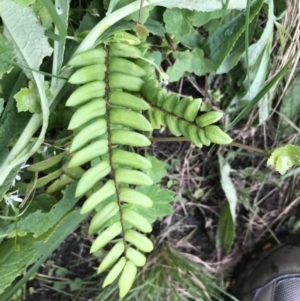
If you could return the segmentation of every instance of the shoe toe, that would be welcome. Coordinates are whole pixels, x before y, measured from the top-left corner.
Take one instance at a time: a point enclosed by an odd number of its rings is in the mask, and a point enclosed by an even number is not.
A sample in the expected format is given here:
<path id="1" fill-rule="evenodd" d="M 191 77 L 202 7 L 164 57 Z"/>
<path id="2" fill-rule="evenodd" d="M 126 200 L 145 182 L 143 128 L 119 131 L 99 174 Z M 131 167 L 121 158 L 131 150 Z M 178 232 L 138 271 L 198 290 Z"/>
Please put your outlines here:
<path id="1" fill-rule="evenodd" d="M 249 267 L 245 267 L 246 271 L 236 285 L 236 295 L 240 301 L 300 301 L 300 248 L 294 246 L 282 245 L 273 249 L 266 251 Z M 292 296 L 293 299 L 288 299 L 288 295 Z M 298 299 L 294 299 L 296 295 Z"/>

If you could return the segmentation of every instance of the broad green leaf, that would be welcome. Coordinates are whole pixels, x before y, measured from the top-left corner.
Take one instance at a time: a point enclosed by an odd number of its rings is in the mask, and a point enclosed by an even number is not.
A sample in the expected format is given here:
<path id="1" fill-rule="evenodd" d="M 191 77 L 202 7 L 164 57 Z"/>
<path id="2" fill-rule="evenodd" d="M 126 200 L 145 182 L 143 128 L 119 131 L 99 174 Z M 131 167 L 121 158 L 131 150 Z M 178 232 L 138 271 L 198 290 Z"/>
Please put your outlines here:
<path id="1" fill-rule="evenodd" d="M 63 16 L 64 20 L 64 22 L 60 15 L 67 15 L 68 17 L 69 5 L 69 1 L 56 0 L 55 3 L 55 7 L 54 4 L 52 0 L 43 0 L 43 3 L 47 9 L 52 19 L 59 34 L 59 37 L 63 40 L 66 38 L 67 34 L 67 28 L 65 22 L 65 16 Z"/>
<path id="2" fill-rule="evenodd" d="M 143 25 L 146 22 L 149 17 L 150 13 L 151 7 L 147 7 L 143 8 L 143 10 L 142 17 L 140 21 Z M 136 12 L 131 14 L 126 18 L 125 19 L 131 20 L 135 22 L 137 22 L 139 19 L 139 11 Z"/>
<path id="3" fill-rule="evenodd" d="M 226 197 L 227 201 L 228 201 L 231 214 L 233 223 L 235 223 L 236 209 L 238 201 L 236 190 L 234 185 L 230 177 L 230 174 L 231 168 L 228 162 L 225 160 L 219 152 L 218 155 L 220 168 L 221 180 L 221 185 Z"/>
<path id="4" fill-rule="evenodd" d="M 281 175 L 284 175 L 288 170 L 290 168 L 294 165 L 300 166 L 300 146 L 298 146 L 289 144 L 285 146 L 274 150 L 271 155 L 267 162 L 267 165 L 273 166 Z"/>
<path id="5" fill-rule="evenodd" d="M 219 10 L 223 8 L 224 4 L 222 0 L 208 0 L 204 1 L 186 0 L 177 0 L 172 1 L 168 0 L 163 1 L 151 0 L 140 2 L 141 1 L 137 0 L 125 6 L 122 10 L 118 10 L 114 12 L 116 17 L 114 21 L 110 18 L 110 26 L 116 22 L 121 19 L 128 14 L 139 11 L 141 2 L 144 6 L 144 10 L 148 6 L 157 5 L 171 8 L 190 9 L 188 10 L 206 11 Z M 99 38 L 107 29 L 107 23 L 103 20 L 97 24 L 89 34 L 85 38 L 75 52 L 78 53 L 84 51 L 90 48 Z M 228 1 L 229 4 L 227 8 L 230 9 L 234 8 L 239 9 L 244 9 L 246 6 L 246 0 L 237 2 L 235 1 Z M 121 0 L 118 4 L 120 4 Z M 107 1 L 104 3 L 108 3 Z"/>
<path id="6" fill-rule="evenodd" d="M 209 12 L 205 11 L 199 11 L 195 13 L 192 19 L 192 22 L 193 26 L 198 27 L 199 27 L 205 24 L 209 21 L 213 19 L 221 18 L 224 14 L 224 10 L 218 10 Z M 229 12 L 230 11 L 226 11 L 225 14 Z"/>
<path id="7" fill-rule="evenodd" d="M 204 58 L 204 54 L 202 50 L 196 48 L 191 51 L 187 50 L 183 52 L 176 52 L 172 55 L 176 60 L 173 66 L 167 69 L 167 73 L 169 77 L 169 81 L 172 82 L 178 81 L 184 74 L 186 72 L 190 73 L 194 73 L 199 76 L 201 76 L 214 70 L 214 64 L 209 60 Z"/>
<path id="8" fill-rule="evenodd" d="M 223 206 L 218 223 L 217 229 L 216 240 L 216 247 L 222 251 L 229 252 L 231 246 L 235 235 L 235 227 L 236 209 L 238 201 L 236 190 L 232 181 L 230 175 L 231 168 L 228 162 L 224 159 L 220 153 L 218 153 L 219 162 L 220 166 L 221 180 L 221 185 L 226 197 L 227 201 Z"/>
<path id="9" fill-rule="evenodd" d="M 0 98 L 0 117 L 4 109 L 4 99 L 2 98 Z"/>
<path id="10" fill-rule="evenodd" d="M 150 223 L 152 223 L 158 218 L 163 217 L 172 213 L 172 208 L 170 204 L 169 203 L 173 201 L 174 197 L 174 192 L 164 189 L 159 188 L 156 184 L 151 186 L 141 186 L 136 188 L 136 190 L 149 196 L 153 202 L 153 207 L 149 208 L 143 208 L 139 207 L 139 208 L 136 207 L 132 208 L 140 213 L 146 218 L 147 218 Z"/>
<path id="11" fill-rule="evenodd" d="M 154 1 L 154 5 L 167 7 L 170 8 L 175 8 L 192 10 L 201 11 L 210 11 L 221 10 L 224 6 L 225 1 L 221 0 L 204 0 L 200 1 L 190 0 L 162 0 L 158 2 Z M 228 0 L 228 9 L 245 9 L 247 0 L 238 0 L 240 1 L 232 0 Z M 115 8 L 116 9 L 125 5 L 137 1 L 131 0 L 120 0 Z M 104 6 L 107 10 L 110 0 L 104 0 Z"/>
<path id="12" fill-rule="evenodd" d="M 1 116 L 0 137 L 0 152 L 4 147 L 8 145 L 9 141 L 13 138 L 19 133 L 23 130 L 28 120 L 29 120 L 30 114 L 26 113 L 18 113 L 17 109 L 14 102 L 14 106 L 9 109 L 6 107 L 4 111 Z"/>
<path id="13" fill-rule="evenodd" d="M 37 241 L 32 237 L 21 237 L 23 238 L 18 238 L 17 243 L 19 245 L 15 246 L 16 242 L 14 238 L 9 239 L 1 243 L 0 250 L 1 255 L 0 258 L 0 294 L 10 285 L 15 278 L 24 272 L 26 266 L 34 262 L 36 258 L 37 254 L 34 246 Z"/>
<path id="14" fill-rule="evenodd" d="M 133 0 L 118 0 L 116 4 L 112 5 L 114 6 L 114 11 L 115 11 L 135 1 Z M 153 9 L 150 7 L 144 7 L 142 12 L 142 16 L 141 23 L 145 23 L 149 16 L 149 10 Z M 138 21 L 139 17 L 139 12 L 137 11 L 125 17 L 124 19 L 128 21 L 130 20 L 134 21 Z M 111 2 L 114 2 L 114 0 L 110 1 L 105 0 L 104 3 L 104 8 L 108 10 L 107 14 L 110 14 L 111 12 L 110 8 L 111 6 Z"/>
<path id="15" fill-rule="evenodd" d="M 292 122 L 296 123 L 297 122 L 297 118 L 299 118 L 300 112 L 299 98 L 300 92 L 300 71 L 293 80 L 289 86 L 282 100 L 281 106 L 280 109 L 280 113 L 284 115 L 286 118 Z M 286 137 L 294 132 L 294 129 L 282 119 L 280 125 L 281 133 L 282 131 L 281 136 Z"/>
<path id="16" fill-rule="evenodd" d="M 12 1 L 6 0 L 0 0 L 0 15 L 4 24 L 4 28 L 3 35 L 14 43 L 15 52 L 14 52 L 16 61 L 22 66 L 24 66 L 23 71 L 27 76 L 33 80 L 34 76 L 28 68 L 38 70 L 44 58 L 51 55 L 52 50 L 44 33 L 44 29 L 40 25 L 31 7 L 24 7 L 19 5 Z"/>
<path id="17" fill-rule="evenodd" d="M 192 22 L 195 12 L 189 10 L 183 9 L 174 8 L 172 9 L 168 9 L 165 11 L 163 16 L 165 24 L 166 31 L 170 34 L 173 34 L 179 36 L 183 36 L 187 35 L 191 32 L 192 26 Z"/>
<path id="18" fill-rule="evenodd" d="M 263 52 L 263 56 L 260 63 L 259 67 L 260 71 L 259 69 L 255 78 L 255 79 L 250 87 L 249 91 L 251 91 L 252 89 L 253 96 L 258 94 L 261 88 L 263 87 L 268 75 L 270 66 L 270 60 L 272 44 L 271 45 L 271 41 L 266 47 L 265 51 Z M 269 97 L 269 93 L 268 93 L 260 100 L 258 104 L 259 112 L 259 125 L 263 124 L 269 117 L 271 109 L 271 102 Z M 256 88 L 259 87 L 259 89 Z M 256 86 L 254 85 L 257 84 Z M 253 98 L 252 96 L 251 99 Z"/>
<path id="19" fill-rule="evenodd" d="M 96 45 L 102 44 L 104 42 L 105 45 L 106 41 L 110 39 L 114 34 L 125 30 L 129 31 L 133 31 L 134 29 L 134 23 L 130 21 L 122 21 L 118 22 L 107 29 L 96 42 Z"/>
<path id="20" fill-rule="evenodd" d="M 248 52 L 248 66 L 246 66 L 247 70 L 247 75 L 243 83 L 246 94 L 238 96 L 236 100 L 238 102 L 251 101 L 260 91 L 264 87 L 269 71 L 271 52 L 273 37 L 274 17 L 273 12 L 274 8 L 273 5 L 273 1 L 269 1 L 268 12 L 268 20 L 265 28 L 261 36 L 258 41 L 249 47 Z M 269 93 L 262 97 L 258 103 L 259 111 L 259 124 L 261 124 L 267 120 L 269 116 L 270 108 L 271 103 L 269 97 Z M 240 104 L 237 105 L 240 107 Z"/>
<path id="21" fill-rule="evenodd" d="M 0 79 L 1 79 L 4 73 L 8 73 L 12 70 L 13 66 L 13 52 L 14 48 L 12 42 L 3 37 L 2 33 L 1 35 L 0 33 Z"/>
<path id="22" fill-rule="evenodd" d="M 16 229 L 27 233 L 32 233 L 34 237 L 38 237 L 47 231 L 61 219 L 66 213 L 72 209 L 78 200 L 78 198 L 74 198 L 76 184 L 72 184 L 67 187 L 64 193 L 63 198 L 52 208 L 50 212 L 44 213 L 39 210 L 26 216 L 25 218 L 21 218 L 16 224 L 10 224 L 0 229 L 0 235 L 12 235 Z"/>
<path id="23" fill-rule="evenodd" d="M 96 26 L 99 21 L 99 17 L 94 16 L 88 12 L 95 9 L 100 15 L 104 15 L 105 13 L 103 7 L 102 8 L 103 3 L 97 0 L 92 0 L 89 5 L 87 9 L 87 12 L 83 17 L 77 30 L 75 33 L 75 37 L 76 39 L 76 35 L 81 37 L 81 39 L 93 28 Z M 78 46 L 78 42 L 76 41 L 72 41 L 66 44 L 65 57 L 65 61 L 69 60 L 70 58 L 74 53 L 74 49 Z"/>
<path id="24" fill-rule="evenodd" d="M 57 248 L 59 243 L 60 243 L 70 234 L 71 234 L 74 229 L 80 222 L 86 218 L 86 215 L 80 214 L 80 210 L 73 210 L 70 212 L 62 216 L 61 219 L 57 219 L 56 223 L 46 232 L 42 235 L 37 238 L 39 242 L 35 247 L 37 251 L 39 256 L 45 253 L 49 253 L 49 249 L 52 249 L 52 253 L 54 250 L 52 245 L 56 245 Z M 75 201 L 74 195 L 69 195 L 70 199 L 67 201 L 70 203 L 76 203 L 77 199 Z M 50 236 L 49 234 L 50 231 Z"/>
<path id="25" fill-rule="evenodd" d="M 151 54 L 152 59 L 153 57 L 153 61 L 156 65 L 160 65 L 161 64 L 163 60 L 162 53 L 159 51 L 153 51 Z"/>
<path id="26" fill-rule="evenodd" d="M 104 9 L 106 9 L 108 12 L 113 5 L 113 10 L 116 10 L 124 6 L 129 4 L 130 3 L 134 2 L 134 0 L 105 0 L 103 1 Z M 111 3 L 112 1 L 113 3 L 113 4 Z"/>
<path id="27" fill-rule="evenodd" d="M 24 112 L 28 111 L 32 113 L 40 113 L 41 109 L 38 92 L 36 88 L 31 81 L 29 84 L 28 88 L 22 88 L 16 95 L 15 93 L 15 97 L 17 104 L 18 112 Z M 46 93 L 48 99 L 50 99 L 52 95 L 49 89 L 49 84 L 48 82 L 44 82 L 44 89 Z"/>
<path id="28" fill-rule="evenodd" d="M 16 89 L 16 84 L 20 75 L 21 71 L 16 65 L 11 71 L 3 76 L 1 80 L 0 78 L 0 97 L 4 99 L 5 99 L 5 101 L 9 100 L 10 97 L 13 98 L 13 96 L 12 92 L 15 91 L 19 91 L 20 88 L 26 84 L 27 79 L 24 75 L 24 80 L 22 84 L 17 88 Z"/>
<path id="29" fill-rule="evenodd" d="M 245 43 L 245 39 L 246 33 L 244 32 L 238 39 L 236 43 L 234 45 L 232 49 L 219 68 L 218 67 L 217 74 L 229 73 L 228 72 L 234 67 L 235 67 L 245 53 L 246 47 Z M 256 15 L 253 21 L 250 23 L 249 28 L 249 40 L 252 40 L 253 34 L 257 27 L 258 15 Z"/>
<path id="30" fill-rule="evenodd" d="M 52 74 L 55 75 L 59 75 L 63 62 L 65 54 L 65 49 L 66 37 L 69 19 L 70 0 L 56 0 L 55 3 L 56 9 L 60 8 L 59 9 L 60 13 L 56 13 L 58 19 L 55 23 L 55 28 L 54 33 L 59 35 L 61 39 L 59 41 L 55 41 L 54 44 L 53 60 L 52 69 Z M 56 77 L 52 77 L 51 82 L 51 87 L 52 87 L 56 86 L 57 82 L 59 79 Z"/>
<path id="31" fill-rule="evenodd" d="M 179 42 L 188 48 L 192 49 L 197 48 L 201 48 L 204 41 L 204 39 L 202 35 L 196 29 L 192 28 L 191 33 L 185 36 L 180 36 L 182 37 L 176 36 L 176 39 L 180 40 L 179 41 Z"/>
<path id="32" fill-rule="evenodd" d="M 235 103 L 237 103 L 237 107 L 241 107 L 241 103 L 248 102 L 252 100 L 260 91 L 264 87 L 267 77 L 269 73 L 269 69 L 273 36 L 274 18 L 273 11 L 274 9 L 272 1 L 269 1 L 268 12 L 268 20 L 263 32 L 258 41 L 249 47 L 248 66 L 246 66 L 248 74 L 247 75 L 243 82 L 243 87 L 247 94 L 241 95 L 237 95 L 234 100 Z M 269 116 L 270 108 L 271 103 L 269 97 L 269 93 L 260 100 L 258 104 L 259 108 L 259 125 L 266 121 Z"/>
<path id="33" fill-rule="evenodd" d="M 162 37 L 165 35 L 166 31 L 162 23 L 152 19 L 148 19 L 145 23 L 144 25 L 145 25 L 149 32 L 155 35 Z"/>
<path id="34" fill-rule="evenodd" d="M 28 6 L 34 4 L 34 2 L 37 0 L 14 0 L 15 2 L 23 6 Z"/>
<path id="35" fill-rule="evenodd" d="M 47 129 L 49 114 L 49 109 L 48 100 L 43 86 L 44 78 L 41 74 L 37 72 L 45 57 L 51 55 L 52 51 L 44 32 L 44 28 L 40 25 L 36 16 L 33 11 L 32 7 L 23 7 L 11 1 L 5 0 L 0 0 L 0 14 L 4 27 L 3 35 L 14 43 L 14 55 L 17 62 L 23 70 L 27 77 L 33 81 L 38 89 L 42 112 L 41 116 L 35 116 L 32 120 L 41 118 L 42 123 L 42 127 L 38 138 L 32 147 L 31 152 L 35 152 L 42 143 Z M 31 154 L 30 152 L 24 153 L 22 159 L 18 158 L 18 155 L 23 151 L 31 136 L 30 133 L 27 141 L 22 141 L 23 145 L 19 146 L 19 150 L 13 149 L 7 159 L 10 165 L 5 165 L 0 167 L 4 180 L 10 172 L 12 167 L 17 162 L 11 163 L 14 159 L 24 163 Z M 33 132 L 34 125 L 31 129 Z M 37 122 L 34 126 L 38 126 Z M 13 152 L 19 152 L 17 154 Z"/>
<path id="36" fill-rule="evenodd" d="M 58 202 L 57 201 L 56 197 L 50 195 L 45 193 L 43 193 L 38 195 L 31 201 L 31 202 L 29 207 L 27 208 L 25 212 L 22 216 L 22 220 L 23 219 L 31 214 L 32 214 L 39 211 L 39 212 L 44 213 L 49 213 L 54 205 Z"/>
<path id="37" fill-rule="evenodd" d="M 241 12 L 241 13 L 230 21 L 223 25 L 211 35 L 209 36 L 205 45 L 204 44 L 204 49 L 208 58 L 212 60 L 218 68 L 220 66 L 232 49 L 234 45 L 240 36 L 246 29 L 246 20 L 245 13 Z M 252 2 L 250 9 L 249 19 L 250 23 L 254 17 L 258 14 L 263 4 L 264 0 L 256 0 Z"/>
<path id="38" fill-rule="evenodd" d="M 249 67 L 250 67 L 256 64 L 256 62 L 267 45 L 268 44 L 272 41 L 273 37 L 274 27 L 274 20 L 275 20 L 273 12 L 274 8 L 273 3 L 273 1 L 267 1 L 269 2 L 268 9 L 268 17 L 266 25 L 260 37 L 257 42 L 253 43 L 249 48 Z"/>
<path id="39" fill-rule="evenodd" d="M 0 187 L 0 203 L 3 199 L 4 194 L 9 190 L 9 189 L 12 185 L 12 183 L 16 176 L 18 172 L 18 168 L 16 168 L 11 171 L 11 172 Z M 4 147 L 1 149 L 0 156 L 0 166 L 4 161 L 5 159 L 8 154 L 8 147 Z M 2 228 L 3 227 L 0 227 L 0 232 Z M 1 174 L 0 176 L 1 178 Z"/>
<path id="40" fill-rule="evenodd" d="M 161 182 L 162 178 L 163 178 L 167 175 L 166 166 L 165 162 L 162 161 L 153 156 L 146 156 L 146 157 L 151 163 L 153 168 L 146 170 L 147 175 L 152 179 L 154 183 L 158 183 Z"/>
<path id="41" fill-rule="evenodd" d="M 281 19 L 285 14 L 287 10 L 288 6 L 287 8 L 287 1 L 283 0 L 273 0 L 274 2 L 275 10 L 275 14 L 277 19 Z M 271 2 L 270 0 L 269 2 Z"/>
<path id="42" fill-rule="evenodd" d="M 5 288 L 9 287 L 15 278 L 24 273 L 25 270 L 30 264 L 35 263 L 22 278 L 10 290 L 6 289 L 5 293 L 0 296 L 2 301 L 9 301 L 12 297 L 29 279 L 37 271 L 39 267 L 51 254 L 59 245 L 78 225 L 86 216 L 79 213 L 79 209 L 68 214 L 61 219 L 50 229 L 43 235 L 42 235 L 37 238 L 29 237 L 17 238 L 17 244 L 18 250 L 15 249 L 15 239 L 9 239 L 2 243 L 0 247 L 0 252 L 4 255 L 0 257 L 0 294 L 2 294 Z"/>
<path id="43" fill-rule="evenodd" d="M 110 0 L 109 3 L 109 5 L 107 9 L 107 15 L 108 15 L 113 11 L 115 7 L 118 3 L 120 0 Z"/>
<path id="44" fill-rule="evenodd" d="M 49 26 L 49 25 L 51 21 L 51 17 L 49 13 L 49 12 L 44 4 L 43 0 L 36 0 L 32 7 L 35 13 L 38 17 L 42 26 L 44 27 Z"/>
<path id="45" fill-rule="evenodd" d="M 229 252 L 233 242 L 235 235 L 235 227 L 232 216 L 229 203 L 225 202 L 222 207 L 218 222 L 216 233 L 216 249 L 221 251 L 227 253 Z"/>
<path id="46" fill-rule="evenodd" d="M 248 102 L 255 98 L 261 90 L 265 86 L 265 82 L 269 73 L 270 62 L 272 42 L 272 35 L 271 38 L 263 50 L 260 54 L 255 63 L 251 65 L 248 71 L 249 77 L 247 75 L 244 80 L 243 85 L 245 90 L 248 92 L 243 96 L 240 95 L 236 97 L 235 102 L 237 102 L 239 108 L 242 103 Z M 269 117 L 270 107 L 271 103 L 269 98 L 269 94 L 267 94 L 263 97 L 262 97 L 258 103 L 259 109 L 259 125 L 266 121 Z M 250 86 L 248 85 L 250 81 Z"/>
<path id="47" fill-rule="evenodd" d="M 66 109 L 63 103 L 59 103 L 56 107 L 56 108 L 51 114 L 49 118 L 49 121 L 48 130 L 54 129 L 61 128 L 67 129 L 69 124 L 70 119 L 73 114 L 74 113 L 70 110 L 66 110 Z"/>
<path id="48" fill-rule="evenodd" d="M 252 109 L 260 100 L 263 97 L 270 91 L 281 77 L 285 74 L 295 57 L 299 52 L 298 50 L 294 55 L 294 56 L 290 58 L 286 64 L 277 73 L 263 89 L 257 94 L 255 98 L 251 100 L 251 101 L 238 115 L 227 127 L 226 130 L 227 131 L 233 127 L 235 125 L 252 110 Z"/>
<path id="49" fill-rule="evenodd" d="M 221 0 L 203 0 L 199 1 L 191 0 L 163 0 L 155 4 L 157 5 L 171 8 L 176 7 L 181 9 L 185 9 L 201 11 L 210 11 L 221 10 L 224 6 L 225 1 Z M 228 9 L 241 9 L 239 10 L 246 8 L 246 1 L 248 0 L 240 0 L 238 1 L 234 0 L 230 0 L 228 4 Z"/>
<path id="50" fill-rule="evenodd" d="M 30 80 L 28 88 L 23 88 L 16 94 L 15 95 L 16 102 L 17 104 L 18 112 L 24 112 L 28 111 L 32 113 L 40 113 L 41 109 L 39 99 L 36 88 L 34 86 L 32 82 Z"/>

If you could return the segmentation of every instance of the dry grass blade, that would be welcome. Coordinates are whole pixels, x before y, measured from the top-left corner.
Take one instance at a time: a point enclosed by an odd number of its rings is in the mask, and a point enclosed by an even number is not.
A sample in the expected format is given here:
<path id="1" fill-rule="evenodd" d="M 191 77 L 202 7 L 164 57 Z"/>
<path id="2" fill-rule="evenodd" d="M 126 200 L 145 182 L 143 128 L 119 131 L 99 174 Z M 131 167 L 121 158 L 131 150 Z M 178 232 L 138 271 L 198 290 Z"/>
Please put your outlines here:
<path id="1" fill-rule="evenodd" d="M 269 79 L 271 79 L 288 61 L 296 52 L 300 47 L 300 1 L 287 0 L 287 10 L 281 24 L 287 33 L 291 33 L 292 41 L 286 33 L 282 36 L 282 32 L 277 32 L 274 42 L 274 48 L 281 44 L 283 46 L 277 49 L 277 55 L 273 56 L 275 57 L 270 74 Z M 290 72 L 280 96 L 279 97 L 276 105 L 273 112 L 276 110 L 285 94 L 285 93 L 291 82 L 294 74 L 296 70 L 297 64 L 300 58 L 300 53 L 298 53 L 290 69 Z"/>

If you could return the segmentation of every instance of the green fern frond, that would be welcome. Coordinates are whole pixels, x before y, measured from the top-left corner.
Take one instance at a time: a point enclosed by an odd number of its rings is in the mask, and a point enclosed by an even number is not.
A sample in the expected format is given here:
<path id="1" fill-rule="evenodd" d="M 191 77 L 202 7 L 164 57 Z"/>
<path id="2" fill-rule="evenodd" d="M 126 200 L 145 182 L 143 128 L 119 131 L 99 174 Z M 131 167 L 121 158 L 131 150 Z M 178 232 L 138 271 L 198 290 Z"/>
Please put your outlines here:
<path id="1" fill-rule="evenodd" d="M 141 91 L 144 98 L 150 105 L 151 107 L 148 112 L 150 122 L 155 129 L 158 129 L 162 126 L 167 126 L 172 134 L 176 136 L 180 136 L 182 135 L 193 142 L 197 147 L 209 146 L 211 142 L 218 144 L 228 144 L 232 142 L 232 139 L 216 125 L 213 124 L 223 117 L 223 112 L 213 111 L 200 114 L 200 109 L 202 102 L 201 98 L 195 99 L 188 97 L 181 99 L 175 94 L 169 93 L 163 88 L 162 88 L 157 80 L 150 80 L 143 85 Z"/>
<path id="2" fill-rule="evenodd" d="M 104 259 L 98 269 L 99 273 L 111 268 L 102 286 L 109 285 L 119 277 L 120 298 L 126 295 L 130 288 L 137 272 L 137 267 L 143 266 L 146 262 L 143 252 L 149 252 L 153 250 L 153 243 L 144 234 L 152 231 L 152 227 L 148 220 L 135 209 L 139 207 L 150 208 L 153 204 L 152 200 L 146 195 L 137 191 L 132 187 L 153 185 L 153 181 L 143 170 L 151 168 L 151 163 L 144 157 L 129 151 L 129 146 L 142 147 L 150 145 L 150 140 L 142 133 L 146 131 L 152 131 L 152 127 L 148 120 L 141 114 L 141 110 L 146 110 L 150 107 L 143 99 L 133 93 L 139 92 L 144 82 L 143 77 L 147 76 L 143 68 L 136 64 L 134 57 L 140 57 L 141 53 L 138 47 L 129 44 L 113 42 L 105 47 L 101 46 L 77 55 L 69 62 L 70 66 L 79 67 L 69 79 L 69 83 L 82 85 L 71 94 L 66 104 L 77 108 L 70 122 L 69 128 L 77 130 L 70 149 L 73 153 L 69 166 L 74 168 L 92 161 L 97 163 L 85 171 L 78 183 L 75 196 L 83 196 L 93 190 L 83 205 L 81 212 L 86 213 L 92 211 L 96 207 L 100 208 L 91 221 L 89 229 L 90 235 L 101 231 L 91 246 L 91 253 L 95 252 L 117 238 L 117 242 Z M 99 187 L 99 182 L 105 183 Z"/>
<path id="3" fill-rule="evenodd" d="M 70 150 L 73 154 L 68 168 L 77 168 L 92 162 L 92 166 L 87 169 L 79 180 L 76 190 L 76 197 L 87 195 L 87 199 L 82 208 L 81 213 L 88 213 L 97 207 L 98 211 L 91 220 L 89 234 L 99 233 L 91 247 L 92 254 L 116 239 L 116 243 L 103 260 L 98 270 L 99 273 L 111 268 L 104 281 L 103 286 L 107 286 L 119 278 L 120 297 L 124 297 L 131 288 L 138 269 L 146 263 L 145 252 L 151 252 L 155 246 L 145 234 L 151 232 L 153 220 L 149 221 L 147 210 L 151 211 L 153 200 L 146 194 L 134 189 L 139 186 L 151 186 L 154 181 L 143 171 L 152 167 L 146 158 L 131 151 L 129 147 L 148 147 L 152 142 L 143 134 L 166 124 L 175 136 L 183 135 L 200 147 L 211 143 L 226 144 L 232 141 L 230 137 L 214 124 L 224 115 L 219 112 L 209 112 L 199 115 L 202 100 L 189 97 L 180 100 L 176 94 L 167 93 L 149 73 L 154 68 L 147 60 L 143 60 L 141 51 L 138 46 L 111 38 L 108 44 L 79 54 L 72 58 L 68 65 L 77 69 L 68 80 L 72 84 L 81 85 L 70 96 L 65 105 L 77 108 L 68 126 L 75 132 Z M 149 120 L 143 116 L 142 111 L 148 111 Z"/>

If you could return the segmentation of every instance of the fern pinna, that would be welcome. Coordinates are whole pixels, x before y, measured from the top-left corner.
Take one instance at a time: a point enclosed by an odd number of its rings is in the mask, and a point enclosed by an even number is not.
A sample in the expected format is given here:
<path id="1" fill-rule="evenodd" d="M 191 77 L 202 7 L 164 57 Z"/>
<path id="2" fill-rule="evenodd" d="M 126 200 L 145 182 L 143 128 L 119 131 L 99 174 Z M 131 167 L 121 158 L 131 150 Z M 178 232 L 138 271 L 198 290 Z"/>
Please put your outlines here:
<path id="1" fill-rule="evenodd" d="M 143 96 L 150 104 L 151 108 L 148 112 L 149 119 L 153 128 L 158 129 L 163 125 L 168 127 L 171 133 L 175 136 L 180 136 L 182 135 L 194 143 L 197 147 L 209 146 L 212 142 L 218 144 L 228 144 L 232 142 L 232 139 L 216 125 L 213 124 L 223 117 L 223 112 L 211 111 L 200 114 L 199 110 L 201 109 L 202 99 L 194 99 L 189 96 L 180 100 L 178 95 L 171 93 L 167 93 L 165 89 L 162 89 L 158 81 L 154 79 L 146 82 L 143 86 L 141 92 Z"/>
<path id="2" fill-rule="evenodd" d="M 153 203 L 150 197 L 134 188 L 138 186 L 149 186 L 154 183 L 144 170 L 151 168 L 151 163 L 144 157 L 130 150 L 130 147 L 148 147 L 152 142 L 143 134 L 163 125 L 167 125 L 176 137 L 182 134 L 198 146 L 209 145 L 210 141 L 221 144 L 231 143 L 231 139 L 218 127 L 211 124 L 219 120 L 223 115 L 218 112 L 209 112 L 198 116 L 201 100 L 191 98 L 179 100 L 177 95 L 166 92 L 154 78 L 155 72 L 151 64 L 144 60 L 142 51 L 145 47 L 138 38 L 127 33 L 119 33 L 106 44 L 81 53 L 72 58 L 68 64 L 76 70 L 69 79 L 70 84 L 81 85 L 72 93 L 67 101 L 66 106 L 77 107 L 68 128 L 74 131 L 74 136 L 70 149 L 73 155 L 68 168 L 79 167 L 91 162 L 91 167 L 84 172 L 77 185 L 76 196 L 88 195 L 80 212 L 88 213 L 97 207 L 97 212 L 92 218 L 89 229 L 89 234 L 100 233 L 90 248 L 92 253 L 105 246 L 113 240 L 116 242 L 101 263 L 98 269 L 99 273 L 111 268 L 104 281 L 103 288 L 118 278 L 120 297 L 124 297 L 130 289 L 137 272 L 137 267 L 145 266 L 146 260 L 144 253 L 153 251 L 153 242 L 145 235 L 153 230 L 151 224 L 138 208 L 151 208 Z M 141 112 L 148 111 L 149 121 Z"/>

